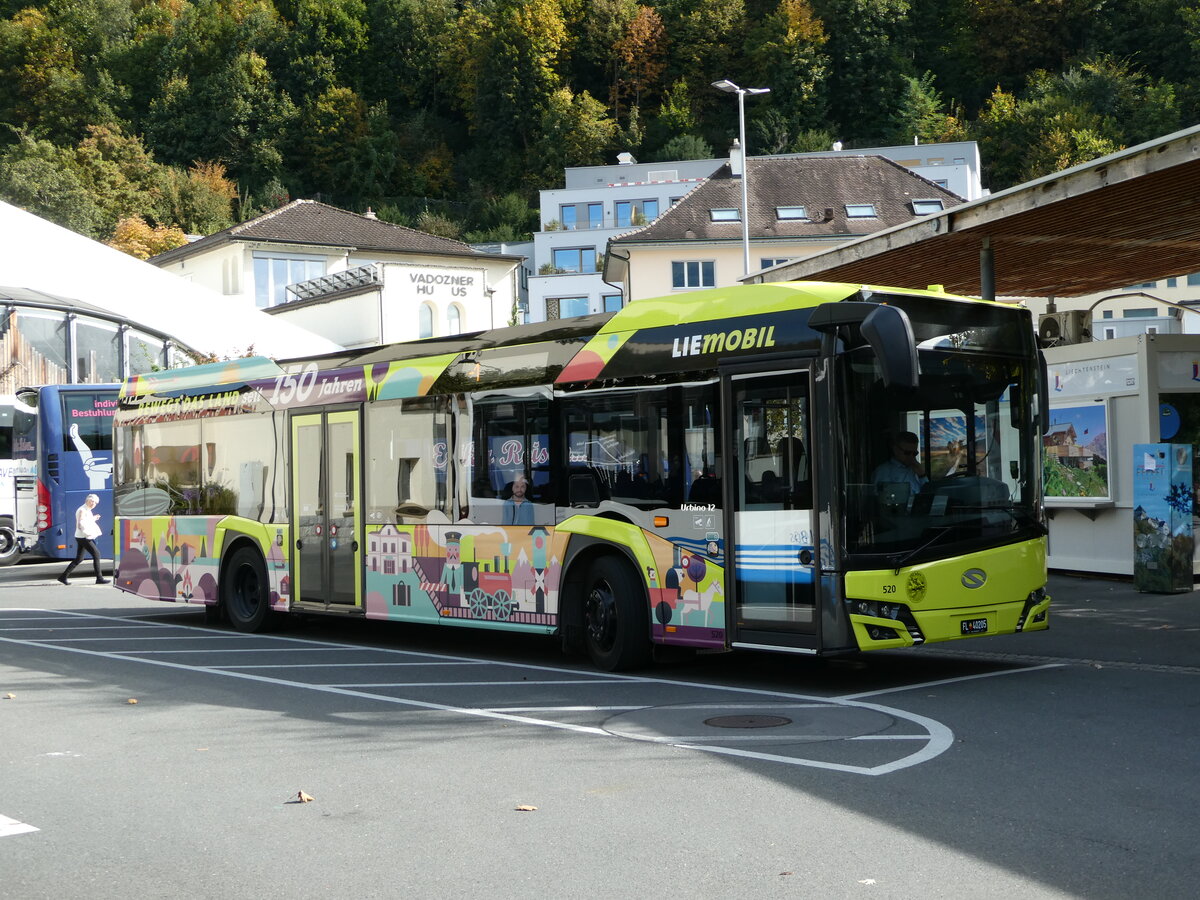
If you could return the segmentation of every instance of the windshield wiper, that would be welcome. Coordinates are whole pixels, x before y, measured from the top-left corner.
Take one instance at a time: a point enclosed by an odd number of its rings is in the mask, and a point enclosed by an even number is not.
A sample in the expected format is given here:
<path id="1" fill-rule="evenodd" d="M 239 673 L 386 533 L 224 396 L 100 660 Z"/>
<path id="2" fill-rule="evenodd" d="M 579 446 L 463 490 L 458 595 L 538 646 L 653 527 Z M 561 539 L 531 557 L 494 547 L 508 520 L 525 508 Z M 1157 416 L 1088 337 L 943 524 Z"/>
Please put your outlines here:
<path id="1" fill-rule="evenodd" d="M 894 574 L 899 575 L 901 569 L 905 563 L 921 552 L 940 540 L 948 533 L 954 530 L 958 526 L 948 526 L 937 528 L 935 534 L 929 540 L 917 547 L 903 554 L 894 554 L 889 560 L 894 567 Z"/>

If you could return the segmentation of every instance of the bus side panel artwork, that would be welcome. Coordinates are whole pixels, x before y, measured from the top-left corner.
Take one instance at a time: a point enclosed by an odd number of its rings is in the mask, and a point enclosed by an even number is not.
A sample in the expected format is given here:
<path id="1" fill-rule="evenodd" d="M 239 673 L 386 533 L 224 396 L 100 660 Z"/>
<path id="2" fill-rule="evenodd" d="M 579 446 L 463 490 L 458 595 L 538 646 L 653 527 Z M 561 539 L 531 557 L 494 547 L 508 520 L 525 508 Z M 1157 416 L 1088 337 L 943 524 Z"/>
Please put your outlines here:
<path id="1" fill-rule="evenodd" d="M 523 626 L 521 630 L 547 632 L 557 625 L 560 560 L 550 555 L 550 529 L 541 525 L 505 528 L 464 523 L 453 525 L 386 525 L 366 531 L 366 615 L 371 618 L 481 625 Z"/>
<path id="2" fill-rule="evenodd" d="M 218 581 L 222 548 L 237 532 L 246 533 L 260 546 L 269 546 L 265 559 L 271 586 L 270 600 L 274 609 L 287 610 L 289 602 L 289 564 L 283 553 L 287 541 L 267 532 L 285 531 L 273 526 L 267 529 L 257 523 L 217 516 L 118 518 L 119 567 L 114 582 L 119 589 L 149 599 L 205 604 L 218 603 Z"/>
<path id="3" fill-rule="evenodd" d="M 684 546 L 647 533 L 647 541 L 655 562 L 655 570 L 646 573 L 651 610 L 651 633 L 655 642 L 684 646 L 723 648 L 725 640 L 725 571 L 712 558 L 718 554 L 720 545 L 715 539 L 703 549 Z"/>

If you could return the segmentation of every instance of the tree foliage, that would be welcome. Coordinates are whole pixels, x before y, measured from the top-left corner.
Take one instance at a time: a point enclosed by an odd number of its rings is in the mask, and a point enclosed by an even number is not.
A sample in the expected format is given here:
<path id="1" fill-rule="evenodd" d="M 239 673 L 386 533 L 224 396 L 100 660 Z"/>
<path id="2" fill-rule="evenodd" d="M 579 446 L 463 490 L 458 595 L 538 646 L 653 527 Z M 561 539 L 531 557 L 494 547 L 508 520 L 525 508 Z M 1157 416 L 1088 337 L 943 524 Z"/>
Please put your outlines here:
<path id="1" fill-rule="evenodd" d="M 610 162 L 617 150 L 662 160 L 723 154 L 737 132 L 736 111 L 710 83 L 728 78 L 745 87 L 771 88 L 745 104 L 751 153 L 820 151 L 839 139 L 848 147 L 975 138 L 980 142 L 986 186 L 996 190 L 1161 135 L 1200 118 L 1200 0 L 434 0 L 26 0 L 0 4 L 0 124 L 0 197 L 93 237 L 110 239 L 122 221 L 128 247 L 145 245 L 137 228 L 206 232 L 219 229 L 299 195 L 361 210 L 371 207 L 414 226 L 425 211 L 437 232 L 511 241 L 536 228 L 535 191 L 558 183 L 562 167 Z"/>

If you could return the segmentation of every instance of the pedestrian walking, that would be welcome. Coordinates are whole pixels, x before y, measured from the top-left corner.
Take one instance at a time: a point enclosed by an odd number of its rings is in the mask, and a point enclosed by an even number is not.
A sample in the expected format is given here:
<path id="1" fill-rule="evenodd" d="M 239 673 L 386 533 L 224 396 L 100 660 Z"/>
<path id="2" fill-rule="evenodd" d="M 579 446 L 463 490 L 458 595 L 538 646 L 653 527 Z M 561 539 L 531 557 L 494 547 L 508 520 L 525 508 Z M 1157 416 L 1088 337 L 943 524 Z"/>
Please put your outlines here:
<path id="1" fill-rule="evenodd" d="M 57 580 L 66 586 L 71 572 L 79 565 L 86 553 L 90 554 L 93 560 L 96 584 L 106 584 L 110 582 L 102 576 L 98 549 L 93 541 L 101 535 L 101 530 L 98 524 L 99 515 L 92 511 L 99 502 L 99 497 L 95 494 L 88 494 L 83 505 L 77 509 L 75 535 L 77 542 L 77 552 L 75 558 Z"/>

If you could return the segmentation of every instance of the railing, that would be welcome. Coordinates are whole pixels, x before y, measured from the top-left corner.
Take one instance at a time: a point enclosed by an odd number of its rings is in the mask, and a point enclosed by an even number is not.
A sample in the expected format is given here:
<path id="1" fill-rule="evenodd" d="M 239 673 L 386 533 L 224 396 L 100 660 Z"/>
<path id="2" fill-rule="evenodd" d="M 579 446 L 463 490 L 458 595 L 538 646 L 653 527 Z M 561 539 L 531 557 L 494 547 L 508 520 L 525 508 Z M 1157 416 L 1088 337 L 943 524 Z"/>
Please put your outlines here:
<path id="1" fill-rule="evenodd" d="M 287 286 L 286 291 L 295 300 L 307 300 L 342 293 L 348 291 L 382 284 L 382 273 L 377 263 L 360 266 L 329 274 Z"/>

